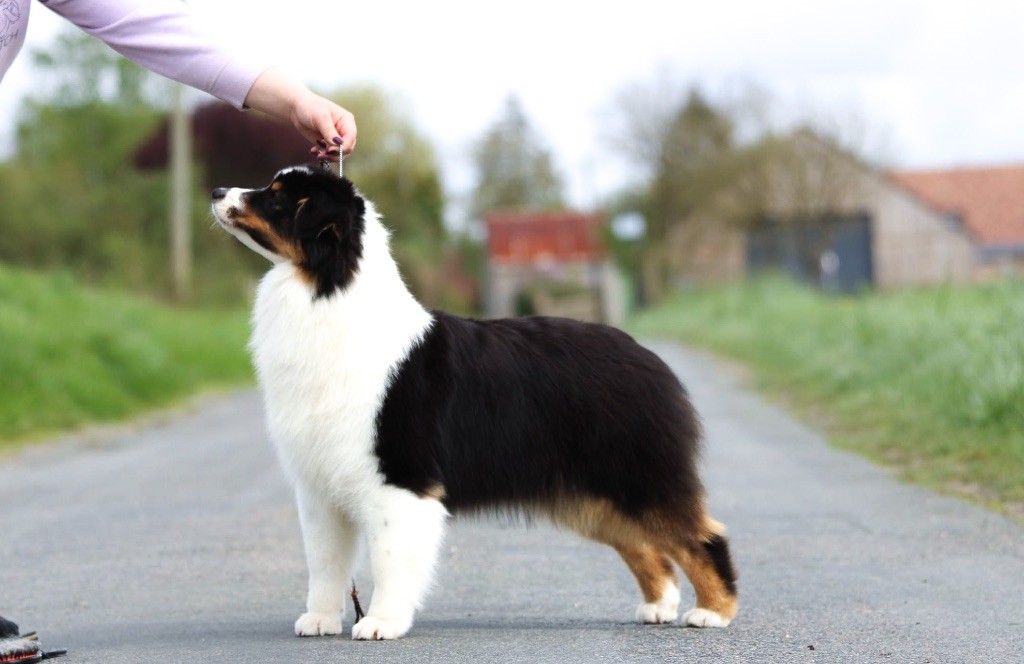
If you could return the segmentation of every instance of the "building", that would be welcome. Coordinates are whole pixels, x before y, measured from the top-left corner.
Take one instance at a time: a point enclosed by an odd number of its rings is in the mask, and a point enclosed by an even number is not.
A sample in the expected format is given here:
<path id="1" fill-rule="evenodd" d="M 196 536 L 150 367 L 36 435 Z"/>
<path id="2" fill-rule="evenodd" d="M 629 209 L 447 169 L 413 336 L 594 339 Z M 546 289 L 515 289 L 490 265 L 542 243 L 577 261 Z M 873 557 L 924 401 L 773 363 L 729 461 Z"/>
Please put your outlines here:
<path id="1" fill-rule="evenodd" d="M 741 228 L 711 214 L 676 228 L 669 240 L 670 263 L 679 269 L 678 281 L 698 282 L 736 279 L 763 269 L 781 270 L 827 289 L 851 292 L 866 287 L 886 289 L 972 281 L 1010 273 L 1024 274 L 1024 167 L 915 172 L 907 171 L 885 172 L 872 167 L 825 140 L 805 132 L 791 138 L 788 158 L 766 166 L 758 183 L 760 213 L 755 222 Z"/>
<path id="2" fill-rule="evenodd" d="M 485 216 L 487 257 L 486 314 L 492 318 L 531 314 L 564 316 L 581 320 L 620 324 L 624 315 L 624 288 L 619 274 L 609 256 L 601 236 L 605 220 L 599 215 L 564 210 L 549 211 L 495 212 Z"/>
<path id="3" fill-rule="evenodd" d="M 922 171 L 898 171 L 891 174 L 892 181 L 908 191 L 924 204 L 963 227 L 972 243 L 974 256 L 974 278 L 984 280 L 1009 274 L 1024 275 L 1024 166 L 1005 166 Z"/>

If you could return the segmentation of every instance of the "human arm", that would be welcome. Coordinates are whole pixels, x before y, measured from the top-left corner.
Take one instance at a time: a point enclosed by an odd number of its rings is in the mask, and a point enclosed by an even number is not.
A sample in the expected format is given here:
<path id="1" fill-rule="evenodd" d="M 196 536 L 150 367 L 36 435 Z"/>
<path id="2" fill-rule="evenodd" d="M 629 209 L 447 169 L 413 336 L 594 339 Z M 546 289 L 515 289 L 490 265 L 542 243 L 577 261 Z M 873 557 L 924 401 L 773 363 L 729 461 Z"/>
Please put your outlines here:
<path id="1" fill-rule="evenodd" d="M 248 61 L 231 54 L 200 28 L 184 4 L 177 0 L 45 0 L 43 4 L 84 31 L 98 38 L 119 53 L 151 71 L 209 93 L 238 108 L 242 108 L 247 94 L 255 81 L 267 65 Z"/>
<path id="2" fill-rule="evenodd" d="M 303 136 L 312 141 L 321 138 L 328 143 L 340 134 L 346 154 L 355 146 L 356 128 L 352 114 L 333 103 L 311 92 L 300 82 L 276 68 L 239 58 L 225 49 L 199 26 L 184 4 L 178 0 L 41 0 L 48 8 L 104 42 L 116 51 L 151 71 L 209 93 L 240 109 L 251 107 L 283 120 L 290 121 Z"/>

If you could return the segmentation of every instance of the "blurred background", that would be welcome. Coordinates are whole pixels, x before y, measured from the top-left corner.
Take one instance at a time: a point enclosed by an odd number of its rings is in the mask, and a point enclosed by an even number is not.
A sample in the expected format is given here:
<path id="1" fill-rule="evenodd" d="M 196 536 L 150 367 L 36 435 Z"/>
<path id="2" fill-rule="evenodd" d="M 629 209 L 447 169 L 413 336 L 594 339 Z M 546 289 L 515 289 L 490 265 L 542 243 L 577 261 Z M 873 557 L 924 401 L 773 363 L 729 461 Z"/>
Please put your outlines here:
<path id="1" fill-rule="evenodd" d="M 1024 307 L 1019 276 L 1024 272 L 1024 55 L 1019 36 L 1024 6 L 1009 2 L 938 3 L 913 0 L 677 3 L 481 2 L 243 3 L 233 0 L 190 0 L 189 5 L 230 47 L 260 61 L 281 65 L 356 114 L 360 142 L 345 171 L 384 214 L 405 279 L 424 303 L 470 316 L 556 314 L 623 325 L 644 333 L 675 336 L 755 364 L 769 383 L 809 386 L 811 402 L 839 393 L 853 400 L 828 412 L 898 402 L 877 420 L 878 440 L 834 414 L 840 430 L 880 458 L 918 458 L 893 441 L 911 413 L 964 433 L 965 446 L 984 428 L 989 445 L 956 452 L 934 483 L 964 480 L 985 499 L 1024 501 L 1022 480 L 993 475 L 995 465 L 1024 462 Z M 158 80 L 36 6 L 25 49 L 0 89 L 0 301 L 1 439 L 127 414 L 202 386 L 246 380 L 244 308 L 266 263 L 209 226 L 208 191 L 215 186 L 263 186 L 279 168 L 306 160 L 308 146 L 291 128 Z M 180 97 L 191 147 L 188 202 L 190 239 L 172 250 L 170 165 L 172 112 Z M 934 442 L 938 430 L 925 427 L 919 439 Z M 79 375 L 59 374 L 78 363 Z M 896 383 L 919 379 L 920 389 Z"/>

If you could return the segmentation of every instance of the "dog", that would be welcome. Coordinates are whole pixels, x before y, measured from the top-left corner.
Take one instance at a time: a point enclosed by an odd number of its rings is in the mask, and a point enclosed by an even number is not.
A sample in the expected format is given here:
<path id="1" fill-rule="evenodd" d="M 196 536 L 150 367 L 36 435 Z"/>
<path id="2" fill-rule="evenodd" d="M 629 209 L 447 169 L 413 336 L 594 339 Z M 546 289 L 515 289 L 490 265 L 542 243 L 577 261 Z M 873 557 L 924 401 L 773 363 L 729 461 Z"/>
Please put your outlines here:
<path id="1" fill-rule="evenodd" d="M 682 615 L 684 625 L 724 628 L 737 611 L 736 576 L 723 526 L 709 516 L 697 466 L 701 442 L 700 422 L 683 386 L 665 363 L 622 331 L 601 325 L 547 317 L 477 321 L 423 308 L 406 288 L 389 248 L 389 234 L 374 207 L 348 180 L 305 166 L 280 171 L 265 189 L 214 189 L 212 208 L 217 222 L 230 234 L 274 264 L 257 286 L 250 348 L 265 403 L 269 431 L 286 475 L 294 485 L 309 573 L 306 609 L 293 626 L 299 636 L 331 635 L 342 632 L 343 601 L 360 538 L 367 543 L 374 588 L 367 614 L 352 627 L 353 639 L 395 639 L 407 633 L 430 585 L 447 518 L 458 513 L 494 513 L 544 518 L 616 549 L 636 578 L 644 599 L 635 615 L 644 624 L 676 621 L 681 591 L 674 564 L 678 564 L 695 588 L 696 606 Z"/>

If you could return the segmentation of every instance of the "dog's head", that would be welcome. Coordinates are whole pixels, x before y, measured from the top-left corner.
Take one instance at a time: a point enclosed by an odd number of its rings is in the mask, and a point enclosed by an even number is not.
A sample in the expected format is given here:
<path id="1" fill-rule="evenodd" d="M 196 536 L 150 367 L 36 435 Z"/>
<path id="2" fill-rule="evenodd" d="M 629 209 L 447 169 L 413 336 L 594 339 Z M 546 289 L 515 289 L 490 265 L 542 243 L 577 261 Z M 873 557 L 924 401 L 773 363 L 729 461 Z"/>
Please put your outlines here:
<path id="1" fill-rule="evenodd" d="M 327 297 L 348 285 L 355 275 L 362 252 L 365 203 L 351 182 L 326 172 L 305 167 L 295 167 L 280 171 L 266 188 L 259 189 L 221 188 L 213 191 L 212 211 L 218 223 L 248 247 L 274 262 L 291 262 L 315 285 L 315 297 Z"/>

